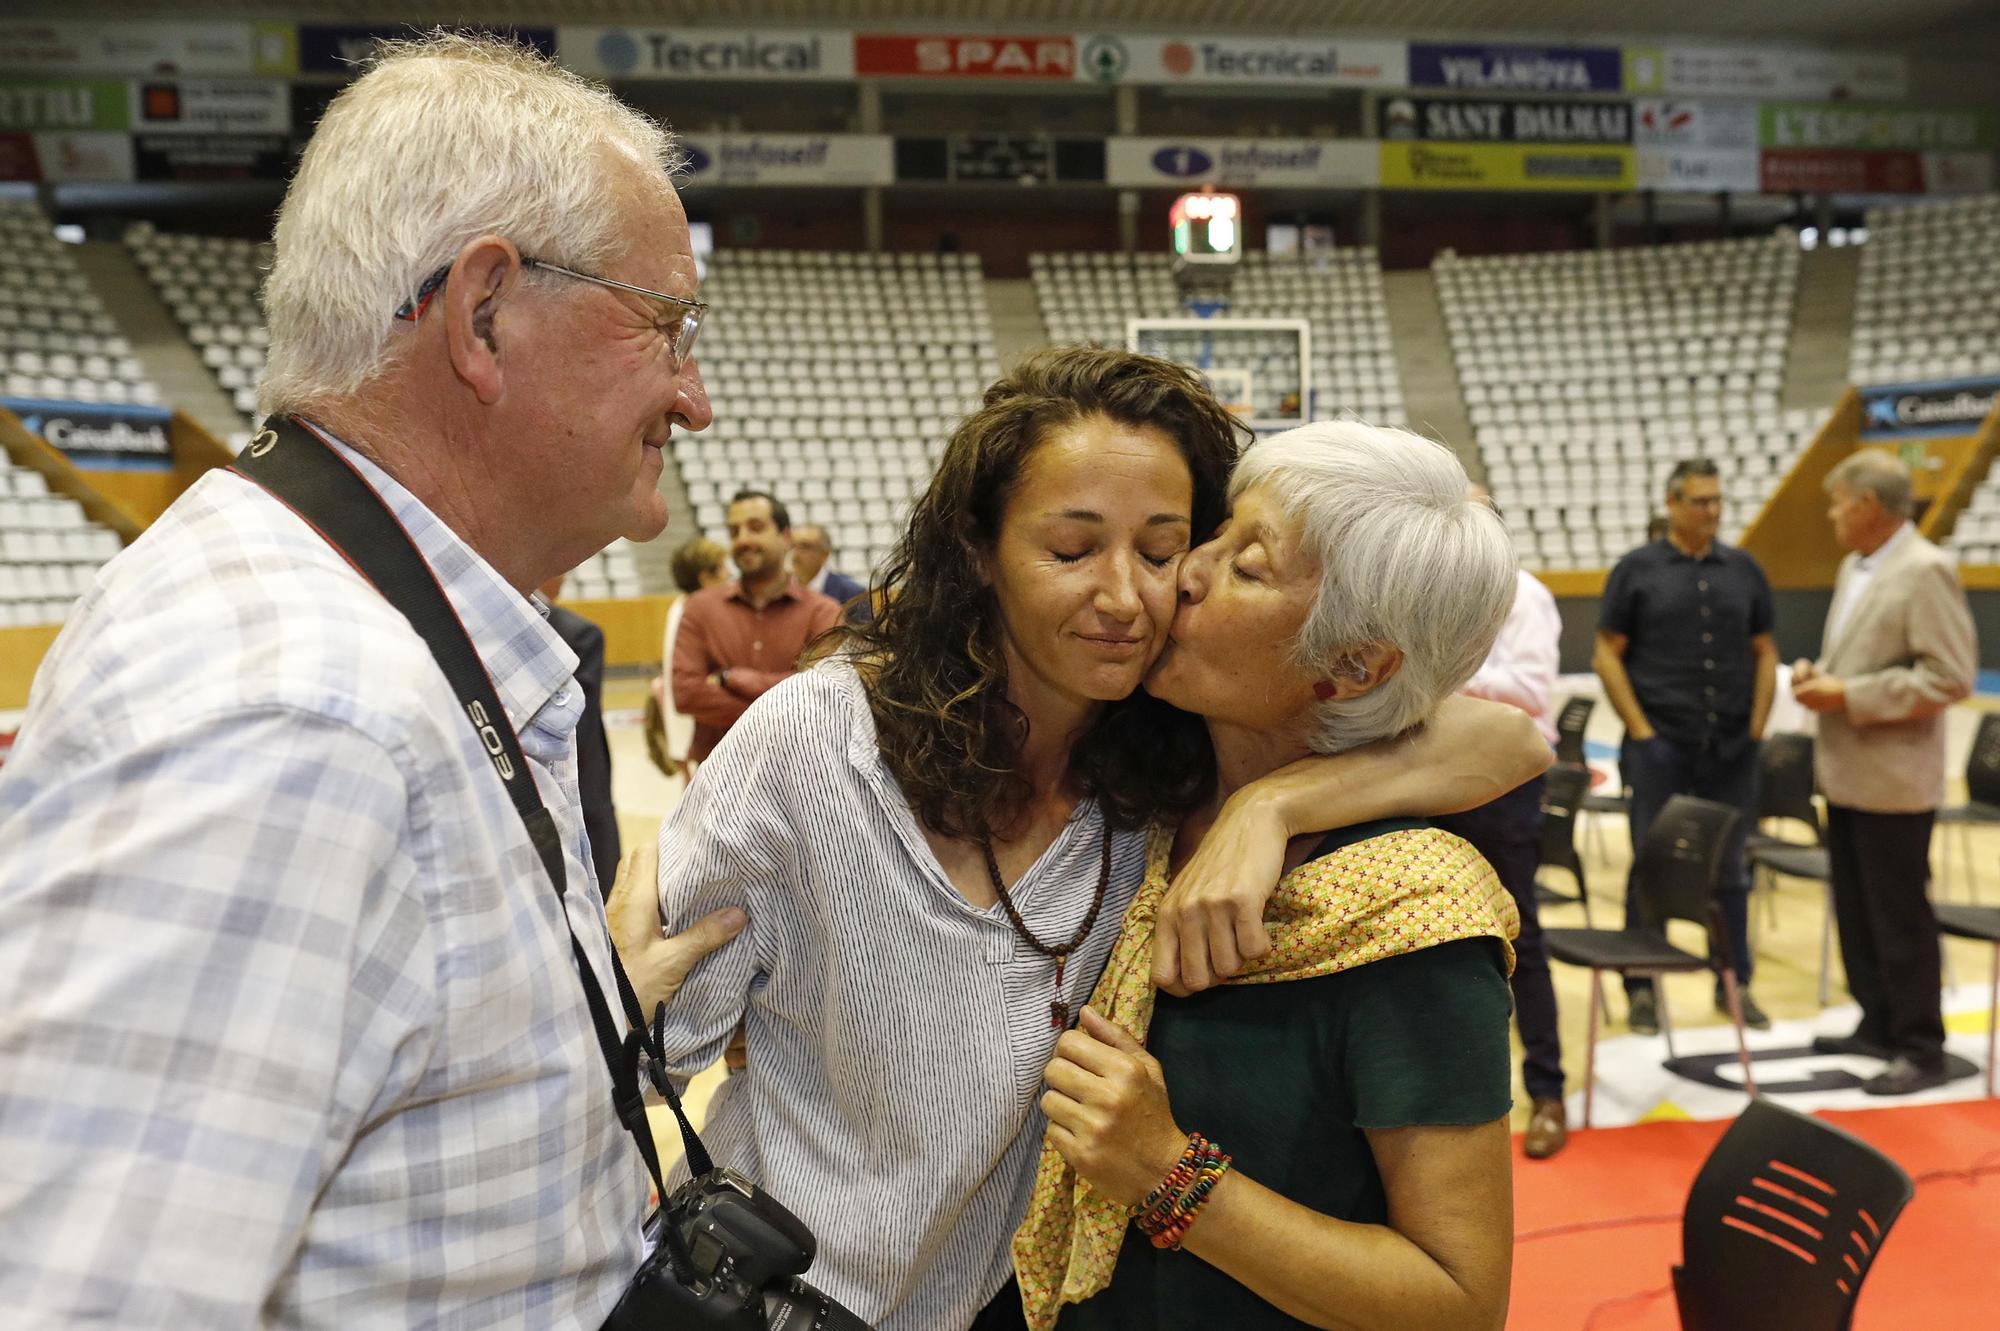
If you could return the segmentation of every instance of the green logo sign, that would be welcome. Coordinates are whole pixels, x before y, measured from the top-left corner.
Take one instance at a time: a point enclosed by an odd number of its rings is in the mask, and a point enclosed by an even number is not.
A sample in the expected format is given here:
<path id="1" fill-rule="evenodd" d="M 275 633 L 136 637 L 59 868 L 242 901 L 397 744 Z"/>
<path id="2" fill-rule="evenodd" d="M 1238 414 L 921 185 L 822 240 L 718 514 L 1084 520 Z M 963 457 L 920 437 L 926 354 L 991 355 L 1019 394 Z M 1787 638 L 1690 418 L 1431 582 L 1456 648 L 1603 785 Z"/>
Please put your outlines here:
<path id="1" fill-rule="evenodd" d="M 123 130 L 129 125 L 129 96 L 126 83 L 115 81 L 0 81 L 0 131 L 64 131 Z"/>
<path id="2" fill-rule="evenodd" d="M 1082 53 L 1082 67 L 1089 77 L 1103 83 L 1117 83 L 1124 77 L 1129 67 L 1129 55 L 1122 42 L 1112 36 L 1104 35 L 1090 38 L 1085 44 Z"/>

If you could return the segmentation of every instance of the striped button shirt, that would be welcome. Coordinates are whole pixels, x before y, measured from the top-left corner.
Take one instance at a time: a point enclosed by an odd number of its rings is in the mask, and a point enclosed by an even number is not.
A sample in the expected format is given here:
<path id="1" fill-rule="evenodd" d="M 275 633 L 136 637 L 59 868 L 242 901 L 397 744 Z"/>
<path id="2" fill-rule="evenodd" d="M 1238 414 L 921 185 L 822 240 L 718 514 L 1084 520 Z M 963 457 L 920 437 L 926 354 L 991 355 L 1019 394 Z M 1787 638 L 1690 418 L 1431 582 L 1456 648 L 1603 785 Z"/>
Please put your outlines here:
<path id="1" fill-rule="evenodd" d="M 212 472 L 101 573 L 42 666 L 13 759 L 0 774 L 0 1301 L 6 1326 L 598 1328 L 639 1258 L 643 1168 L 614 1115 L 558 903 L 516 814 L 429 652 L 405 621 L 301 521 L 249 481 Z M 388 475 L 349 453 L 415 538 L 483 657 L 565 841 L 569 915 L 602 976 L 609 946 L 575 792 L 576 660 L 531 604 Z"/>
<path id="2" fill-rule="evenodd" d="M 660 834 L 662 916 L 674 931 L 720 905 L 744 906 L 751 922 L 743 934 L 698 966 L 668 1011 L 667 1045 L 684 1073 L 709 1064 L 741 1021 L 747 1024 L 748 1070 L 727 1080 L 712 1105 L 705 1137 L 718 1162 L 746 1172 L 804 1220 L 818 1237 L 818 1259 L 806 1276 L 884 1331 L 954 1331 L 965 1326 L 1010 1277 L 1009 1241 L 1026 1208 L 1044 1124 L 1036 1101 L 1058 1033 L 1050 1022 L 1055 964 L 1020 941 L 999 907 L 974 909 L 946 877 L 878 750 L 872 718 L 854 669 L 837 659 L 792 678 L 760 698 L 717 748 Z M 1067 941 L 1087 914 L 1099 870 L 1104 822 L 1088 803 L 1010 892 L 1030 929 L 1041 940 Z M 1144 868 L 1144 835 L 1114 834 L 1111 885 L 1094 929 L 1066 969 L 1066 999 L 1080 1006 L 1096 982 Z"/>

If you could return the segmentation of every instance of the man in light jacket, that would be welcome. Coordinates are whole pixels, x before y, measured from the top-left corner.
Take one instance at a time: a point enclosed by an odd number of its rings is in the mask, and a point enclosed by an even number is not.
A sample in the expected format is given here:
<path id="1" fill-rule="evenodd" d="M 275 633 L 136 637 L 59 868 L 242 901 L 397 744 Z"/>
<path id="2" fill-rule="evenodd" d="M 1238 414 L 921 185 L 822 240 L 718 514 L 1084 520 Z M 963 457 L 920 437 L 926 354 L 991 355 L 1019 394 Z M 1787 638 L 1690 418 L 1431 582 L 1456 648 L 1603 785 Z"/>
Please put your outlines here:
<path id="1" fill-rule="evenodd" d="M 1928 898 L 1930 833 L 1944 793 L 1946 711 L 1971 692 L 1977 663 L 1974 623 L 1952 559 L 1914 530 L 1910 473 L 1886 450 L 1857 451 L 1833 469 L 1826 482 L 1835 536 L 1851 552 L 1841 564 L 1819 662 L 1798 662 L 1793 678 L 1797 701 L 1819 715 L 1815 775 L 1829 806 L 1827 834 L 1834 903 L 1848 985 L 1863 1014 L 1851 1036 L 1816 1038 L 1816 1050 L 1881 1057 L 1888 1067 L 1863 1085 L 1870 1095 L 1904 1095 L 1943 1084 L 1948 1078 L 1941 1011 L 1940 954 L 1936 920 Z"/>

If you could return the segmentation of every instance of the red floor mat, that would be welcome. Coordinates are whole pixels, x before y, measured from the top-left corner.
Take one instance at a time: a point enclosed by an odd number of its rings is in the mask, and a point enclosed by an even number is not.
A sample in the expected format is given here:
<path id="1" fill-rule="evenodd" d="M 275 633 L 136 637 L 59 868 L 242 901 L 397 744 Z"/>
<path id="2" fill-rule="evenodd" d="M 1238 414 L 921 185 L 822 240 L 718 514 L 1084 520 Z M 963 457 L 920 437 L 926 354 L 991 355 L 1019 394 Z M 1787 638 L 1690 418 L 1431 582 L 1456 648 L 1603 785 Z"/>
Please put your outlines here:
<path id="1" fill-rule="evenodd" d="M 1515 1194 L 1516 1245 L 1509 1331 L 1671 1331 L 1679 1325 L 1668 1283 L 1680 1247 L 1679 1217 L 1692 1181 L 1727 1122 L 1649 1124 L 1573 1133 L 1567 1148 L 1551 1161 L 1527 1161 L 1516 1146 Z M 2000 1171 L 2000 1101 L 1987 1100 L 1895 1109 L 1825 1113 L 1823 1117 L 1885 1151 L 1910 1173 L 1918 1188 L 1863 1285 L 1854 1331 L 1972 1328 L 2000 1324 L 1993 1267 L 2000 1251 L 2000 1172 L 1965 1176 L 1974 1166 Z"/>

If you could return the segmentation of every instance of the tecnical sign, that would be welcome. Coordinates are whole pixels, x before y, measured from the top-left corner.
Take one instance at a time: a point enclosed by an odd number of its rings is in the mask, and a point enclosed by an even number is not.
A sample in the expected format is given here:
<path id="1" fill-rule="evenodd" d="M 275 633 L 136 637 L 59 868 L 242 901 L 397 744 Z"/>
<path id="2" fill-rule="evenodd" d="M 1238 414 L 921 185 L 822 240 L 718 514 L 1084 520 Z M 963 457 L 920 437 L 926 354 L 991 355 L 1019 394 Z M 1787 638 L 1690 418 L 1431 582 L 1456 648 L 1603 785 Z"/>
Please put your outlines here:
<path id="1" fill-rule="evenodd" d="M 627 28 L 569 26 L 557 30 L 557 54 L 563 64 L 582 73 L 608 78 L 737 81 L 798 80 L 842 80 L 854 78 L 853 39 L 846 31 L 807 29 L 762 30 Z"/>

